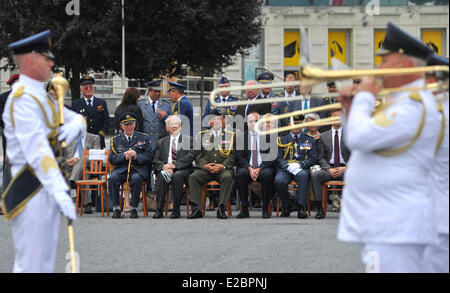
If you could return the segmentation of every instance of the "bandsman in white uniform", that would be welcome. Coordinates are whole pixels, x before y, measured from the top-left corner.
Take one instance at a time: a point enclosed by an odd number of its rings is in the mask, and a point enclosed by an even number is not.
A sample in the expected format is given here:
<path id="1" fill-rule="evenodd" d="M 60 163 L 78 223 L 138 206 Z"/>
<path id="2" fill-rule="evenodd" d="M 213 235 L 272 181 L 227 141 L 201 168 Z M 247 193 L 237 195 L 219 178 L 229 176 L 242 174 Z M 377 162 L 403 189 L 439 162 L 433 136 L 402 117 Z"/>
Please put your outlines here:
<path id="1" fill-rule="evenodd" d="M 76 219 L 75 208 L 72 200 L 68 194 L 69 189 L 55 159 L 54 151 L 58 149 L 59 143 L 64 140 L 69 143 L 86 131 L 86 124 L 83 117 L 67 109 L 64 109 L 65 124 L 59 128 L 59 114 L 57 101 L 46 94 L 45 83 L 50 77 L 54 57 L 50 50 L 51 43 L 49 30 L 8 45 L 13 57 L 21 72 L 18 82 L 14 85 L 6 103 L 3 119 L 5 123 L 5 128 L 4 132 L 7 140 L 6 154 L 11 164 L 11 171 L 13 179 L 2 196 L 2 205 L 6 220 L 12 220 L 12 232 L 15 251 L 14 272 L 23 273 L 27 272 L 46 273 L 53 273 L 57 246 L 60 218 L 60 212 L 70 219 Z"/>
<path id="2" fill-rule="evenodd" d="M 438 235 L 438 245 L 428 245 L 425 251 L 425 263 L 428 267 L 430 272 L 439 273 L 449 273 L 449 110 L 448 89 L 444 92 L 439 92 L 434 93 L 438 103 L 438 109 L 440 112 L 440 131 L 435 150 L 435 160 L 431 163 L 432 167 L 429 176 L 428 184 L 431 197 L 432 197 L 435 209 L 435 223 Z M 437 55 L 433 55 L 427 61 L 428 65 L 443 65 L 449 67 L 449 60 Z M 429 74 L 427 78 L 427 82 L 437 82 L 440 74 L 444 80 L 448 80 L 448 73 L 436 72 L 438 73 Z"/>
<path id="3" fill-rule="evenodd" d="M 356 94 L 352 96 L 352 89 L 348 87 L 342 90 L 340 100 L 344 108 L 343 121 L 346 137 L 346 143 L 352 153 L 344 179 L 346 183 L 343 193 L 343 200 L 337 238 L 341 241 L 362 244 L 362 259 L 367 272 L 380 272 L 384 273 L 401 272 L 424 272 L 423 256 L 426 245 L 435 243 L 437 239 L 433 219 L 433 207 L 428 187 L 429 172 L 434 158 L 434 147 L 439 130 L 438 113 L 434 98 L 430 92 L 425 90 L 397 92 L 392 94 L 382 106 L 375 108 L 376 97 L 380 89 L 373 79 L 364 78 L 354 90 Z M 407 34 L 389 22 L 383 47 L 377 54 L 383 58 L 378 68 L 403 68 L 426 66 L 425 60 L 432 52 L 425 44 Z M 405 87 L 421 87 L 426 84 L 421 74 L 381 76 L 382 86 L 386 88 Z"/>

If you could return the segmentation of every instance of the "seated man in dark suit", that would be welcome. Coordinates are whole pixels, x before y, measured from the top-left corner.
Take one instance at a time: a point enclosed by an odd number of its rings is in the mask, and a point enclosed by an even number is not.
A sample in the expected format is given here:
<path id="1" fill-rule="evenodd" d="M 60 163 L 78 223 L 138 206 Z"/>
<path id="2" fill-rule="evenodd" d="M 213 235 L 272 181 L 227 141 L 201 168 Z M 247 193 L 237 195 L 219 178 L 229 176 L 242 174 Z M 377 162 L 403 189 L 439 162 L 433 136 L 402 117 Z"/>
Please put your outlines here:
<path id="1" fill-rule="evenodd" d="M 318 143 L 318 162 L 322 170 L 315 171 L 311 176 L 311 179 L 313 188 L 315 201 L 319 203 L 319 208 L 315 217 L 318 219 L 324 219 L 324 214 L 321 203 L 322 195 L 322 183 L 332 180 L 343 180 L 344 174 L 346 167 L 345 165 L 348 161 L 350 157 L 350 152 L 344 143 L 342 127 L 340 121 L 338 121 L 333 124 L 331 129 L 321 134 Z M 329 198 L 333 201 L 333 207 L 335 208 L 340 206 L 340 201 L 336 194 Z M 336 109 L 331 111 L 331 117 L 342 115 L 342 109 Z"/>
<path id="2" fill-rule="evenodd" d="M 153 159 L 153 166 L 154 170 L 157 175 L 156 188 L 157 200 L 158 206 L 153 218 L 163 218 L 163 208 L 165 204 L 166 196 L 170 182 L 172 185 L 174 207 L 170 218 L 180 218 L 180 206 L 183 193 L 183 185 L 187 183 L 188 178 L 193 169 L 192 163 L 195 158 L 192 137 L 181 135 L 181 121 L 180 117 L 176 115 L 172 115 L 167 118 L 165 122 L 169 135 L 158 140 L 155 151 L 155 155 Z"/>
<path id="3" fill-rule="evenodd" d="M 248 114 L 248 132 L 244 133 L 243 137 L 244 141 L 244 149 L 236 151 L 236 160 L 237 172 L 235 177 L 236 183 L 240 198 L 242 209 L 236 218 L 249 218 L 249 212 L 248 208 L 249 204 L 248 199 L 249 194 L 248 185 L 251 182 L 257 181 L 261 183 L 261 189 L 263 206 L 262 215 L 263 218 L 269 218 L 270 216 L 268 209 L 268 205 L 270 200 L 273 195 L 273 181 L 275 174 L 275 161 L 277 156 L 276 147 L 276 135 L 273 136 L 275 148 L 270 146 L 270 136 L 259 136 L 254 129 L 255 125 L 259 118 L 259 114 L 255 112 Z"/>
<path id="4" fill-rule="evenodd" d="M 137 210 L 139 203 L 141 188 L 143 181 L 149 182 L 149 177 L 147 165 L 151 162 L 153 153 L 152 154 L 151 145 L 148 135 L 135 131 L 136 123 L 136 118 L 134 113 L 124 113 L 120 119 L 120 123 L 123 133 L 112 138 L 111 141 L 111 148 L 109 158 L 110 163 L 114 165 L 114 169 L 111 173 L 109 180 L 109 186 L 110 194 L 113 198 L 113 218 L 120 218 L 119 190 L 122 183 L 126 182 L 128 176 L 131 193 L 131 218 L 138 218 Z"/>
<path id="5" fill-rule="evenodd" d="M 305 211 L 306 203 L 309 187 L 310 167 L 316 164 L 317 160 L 317 148 L 315 139 L 306 135 L 302 132 L 302 128 L 297 128 L 279 139 L 278 147 L 277 170 L 274 182 L 276 192 L 282 201 L 283 208 L 281 217 L 289 217 L 290 213 L 290 204 L 288 192 L 288 186 L 291 181 L 297 182 L 298 209 L 298 213 L 297 217 L 303 219 L 308 217 Z M 301 116 L 294 116 L 294 123 L 298 124 L 302 122 Z"/>

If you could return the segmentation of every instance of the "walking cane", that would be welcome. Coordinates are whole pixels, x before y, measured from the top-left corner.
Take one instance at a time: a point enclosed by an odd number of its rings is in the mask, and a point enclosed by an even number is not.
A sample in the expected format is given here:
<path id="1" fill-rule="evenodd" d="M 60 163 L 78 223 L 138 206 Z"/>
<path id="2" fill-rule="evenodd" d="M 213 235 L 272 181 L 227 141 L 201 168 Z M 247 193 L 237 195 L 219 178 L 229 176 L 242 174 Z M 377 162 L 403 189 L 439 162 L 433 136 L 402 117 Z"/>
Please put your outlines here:
<path id="1" fill-rule="evenodd" d="M 126 187 L 125 194 L 125 198 L 123 204 L 122 218 L 124 218 L 125 210 L 125 205 L 128 200 L 129 194 L 129 177 L 131 165 L 131 157 L 129 160 L 127 175 Z"/>

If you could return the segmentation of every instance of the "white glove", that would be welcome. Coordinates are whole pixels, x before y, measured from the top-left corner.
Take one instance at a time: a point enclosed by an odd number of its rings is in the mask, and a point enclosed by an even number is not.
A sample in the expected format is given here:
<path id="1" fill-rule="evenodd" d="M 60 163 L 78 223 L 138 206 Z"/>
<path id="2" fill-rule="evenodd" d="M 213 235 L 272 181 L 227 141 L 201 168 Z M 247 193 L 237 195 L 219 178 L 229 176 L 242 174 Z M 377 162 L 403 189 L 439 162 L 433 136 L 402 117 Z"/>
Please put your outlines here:
<path id="1" fill-rule="evenodd" d="M 302 170 L 299 166 L 298 168 L 294 168 L 291 173 L 295 176 Z"/>
<path id="2" fill-rule="evenodd" d="M 59 141 L 61 141 L 65 140 L 67 144 L 69 144 L 76 138 L 81 135 L 81 133 L 82 129 L 81 129 L 79 124 L 75 122 L 65 124 L 59 128 L 59 133 L 58 137 Z"/>
<path id="3" fill-rule="evenodd" d="M 68 192 L 61 191 L 56 193 L 55 194 L 54 196 L 58 204 L 61 209 L 61 211 L 64 215 L 70 219 L 74 220 L 76 219 L 76 215 L 75 206 L 72 199 L 70 197 L 67 193 Z"/>

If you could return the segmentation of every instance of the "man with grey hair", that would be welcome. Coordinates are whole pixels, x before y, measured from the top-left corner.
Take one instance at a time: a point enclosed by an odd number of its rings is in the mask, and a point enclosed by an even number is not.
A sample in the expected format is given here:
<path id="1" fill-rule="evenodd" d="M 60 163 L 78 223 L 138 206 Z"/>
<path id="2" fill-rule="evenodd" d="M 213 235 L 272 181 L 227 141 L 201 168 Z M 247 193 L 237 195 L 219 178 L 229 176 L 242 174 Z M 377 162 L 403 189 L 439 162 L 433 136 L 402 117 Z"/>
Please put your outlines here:
<path id="1" fill-rule="evenodd" d="M 364 78 L 355 87 L 349 86 L 341 90 L 339 100 L 345 109 L 341 118 L 345 132 L 345 141 L 352 153 L 346 172 L 341 211 L 337 238 L 342 241 L 362 244 L 362 260 L 366 267 L 367 272 L 388 272 L 414 273 L 426 271 L 423 257 L 426 245 L 436 243 L 437 235 L 433 219 L 434 211 L 427 180 L 433 163 L 436 142 L 439 130 L 439 115 L 434 98 L 429 91 L 406 91 L 393 93 L 382 107 L 375 108 L 375 102 L 381 87 L 372 79 Z M 427 46 L 389 22 L 383 46 L 377 54 L 383 58 L 378 68 L 384 69 L 393 68 L 397 69 L 418 67 L 432 52 Z M 420 72 L 400 75 L 384 75 L 380 77 L 383 88 L 398 88 L 422 87 L 426 84 Z"/>
<path id="2" fill-rule="evenodd" d="M 153 217 L 154 219 L 163 218 L 163 208 L 165 204 L 166 196 L 170 183 L 172 187 L 174 202 L 173 210 L 170 217 L 173 219 L 180 218 L 180 206 L 183 193 L 183 187 L 187 182 L 189 176 L 193 169 L 192 163 L 195 158 L 193 147 L 193 142 L 192 138 L 181 134 L 182 125 L 180 117 L 176 115 L 171 115 L 166 120 L 166 129 L 169 135 L 159 140 L 156 145 L 155 151 L 155 155 L 153 159 L 153 167 L 154 171 L 157 175 L 156 187 L 157 203 L 157 210 Z"/>

